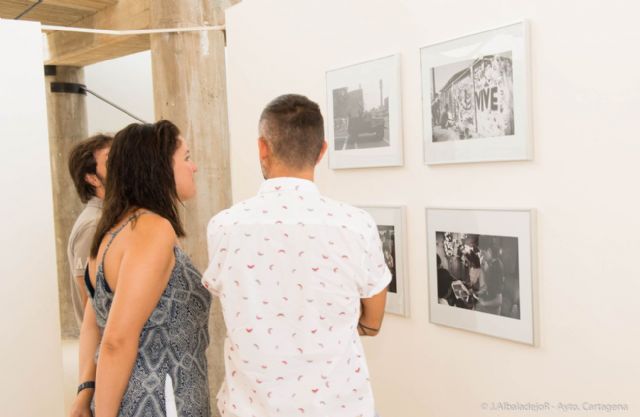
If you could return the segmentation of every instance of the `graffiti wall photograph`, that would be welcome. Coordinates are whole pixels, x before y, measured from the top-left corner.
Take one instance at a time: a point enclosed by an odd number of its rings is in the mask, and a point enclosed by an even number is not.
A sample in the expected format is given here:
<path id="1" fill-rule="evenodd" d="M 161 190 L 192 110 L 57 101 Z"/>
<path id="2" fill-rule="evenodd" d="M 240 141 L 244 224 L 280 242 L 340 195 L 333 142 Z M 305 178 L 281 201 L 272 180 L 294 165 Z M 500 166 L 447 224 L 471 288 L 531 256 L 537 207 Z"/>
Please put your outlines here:
<path id="1" fill-rule="evenodd" d="M 514 132 L 512 60 L 510 51 L 498 54 L 485 56 L 472 60 L 467 60 L 431 69 L 432 79 L 431 115 L 432 119 L 432 142 L 506 136 L 513 137 Z"/>
<path id="2" fill-rule="evenodd" d="M 527 33 L 525 21 L 516 24 L 421 48 L 423 116 L 423 138 L 425 146 L 425 164 L 531 159 L 531 141 L 529 130 Z"/>
<path id="3" fill-rule="evenodd" d="M 403 165 L 400 106 L 399 55 L 393 55 L 369 61 L 363 62 L 328 71 L 326 76 L 327 114 L 327 138 L 329 145 L 329 166 L 333 169 Z"/>

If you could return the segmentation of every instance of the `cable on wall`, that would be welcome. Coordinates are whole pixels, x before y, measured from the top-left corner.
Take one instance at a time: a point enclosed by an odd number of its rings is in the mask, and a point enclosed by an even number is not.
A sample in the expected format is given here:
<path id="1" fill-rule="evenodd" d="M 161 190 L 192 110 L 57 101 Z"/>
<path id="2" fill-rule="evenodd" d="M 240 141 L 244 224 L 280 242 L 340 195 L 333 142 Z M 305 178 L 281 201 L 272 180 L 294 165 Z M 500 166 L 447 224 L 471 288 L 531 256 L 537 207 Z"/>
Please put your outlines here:
<path id="1" fill-rule="evenodd" d="M 51 93 L 65 93 L 85 95 L 88 93 L 111 106 L 124 113 L 130 117 L 142 123 L 148 123 L 148 122 L 140 118 L 118 105 L 94 92 L 86 87 L 86 85 L 76 83 L 60 82 L 51 82 Z"/>

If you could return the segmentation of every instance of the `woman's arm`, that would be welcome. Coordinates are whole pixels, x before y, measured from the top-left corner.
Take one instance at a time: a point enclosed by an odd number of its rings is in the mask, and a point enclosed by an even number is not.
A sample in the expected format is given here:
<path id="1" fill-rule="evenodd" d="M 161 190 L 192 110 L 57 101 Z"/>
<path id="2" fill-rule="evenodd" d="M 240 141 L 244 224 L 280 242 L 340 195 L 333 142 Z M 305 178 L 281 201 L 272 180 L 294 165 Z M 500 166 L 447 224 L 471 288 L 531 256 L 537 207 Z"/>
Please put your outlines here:
<path id="1" fill-rule="evenodd" d="M 118 414 L 123 396 L 127 388 L 137 354 L 140 334 L 144 325 L 155 308 L 168 282 L 175 260 L 173 249 L 176 240 L 176 236 L 169 222 L 165 219 L 155 215 L 147 215 L 138 219 L 118 269 L 117 286 L 114 290 L 114 297 L 102 339 L 97 367 L 95 404 L 97 417 L 114 417 Z"/>
<path id="2" fill-rule="evenodd" d="M 100 332 L 96 320 L 95 313 L 90 301 L 87 301 L 80 333 L 79 346 L 79 382 L 95 381 L 96 370 L 95 355 L 100 339 Z M 91 417 L 90 404 L 94 393 L 94 389 L 89 388 L 81 391 L 76 397 L 71 408 L 70 417 Z"/>

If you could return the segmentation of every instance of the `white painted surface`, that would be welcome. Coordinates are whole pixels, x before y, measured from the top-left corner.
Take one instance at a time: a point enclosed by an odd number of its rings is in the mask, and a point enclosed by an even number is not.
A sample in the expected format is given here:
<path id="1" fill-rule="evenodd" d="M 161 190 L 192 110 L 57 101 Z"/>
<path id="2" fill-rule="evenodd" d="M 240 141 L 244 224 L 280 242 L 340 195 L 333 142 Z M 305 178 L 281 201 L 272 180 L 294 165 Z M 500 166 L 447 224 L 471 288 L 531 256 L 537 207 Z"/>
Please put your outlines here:
<path id="1" fill-rule="evenodd" d="M 85 67 L 85 81 L 88 88 L 143 120 L 151 123 L 155 122 L 154 111 L 150 52 L 146 51 L 91 65 Z M 114 133 L 131 123 L 137 123 L 138 121 L 93 96 L 89 95 L 86 100 L 88 119 L 88 128 L 89 134 L 102 133 Z"/>
<path id="2" fill-rule="evenodd" d="M 2 336 L 0 344 L 0 402 L 3 416 L 42 416 L 61 417 L 63 413 L 62 362 L 56 269 L 56 258 L 47 121 L 42 53 L 42 39 L 39 23 L 0 20 L 0 54 L 2 61 L 0 68 L 0 136 L 3 140 L 0 156 L 0 187 L 3 196 L 0 208 L 1 252 L 0 273 L 0 332 Z"/>
<path id="3" fill-rule="evenodd" d="M 401 53 L 405 167 L 330 171 L 325 158 L 316 177 L 321 190 L 329 196 L 359 205 L 407 205 L 408 274 L 411 291 L 411 319 L 387 316 L 381 334 L 365 343 L 380 415 L 417 417 L 432 416 L 457 417 L 499 415 L 482 409 L 481 404 L 503 401 L 565 403 L 627 403 L 631 410 L 617 414 L 633 416 L 640 408 L 638 389 L 640 328 L 635 321 L 640 314 L 638 258 L 640 229 L 638 186 L 640 145 L 637 125 L 640 96 L 640 60 L 635 52 L 640 41 L 640 29 L 636 22 L 640 6 L 634 2 L 574 1 L 434 0 L 270 1 L 244 0 L 227 12 L 227 64 L 234 201 L 254 195 L 261 181 L 256 145 L 258 117 L 265 104 L 279 94 L 294 92 L 308 95 L 325 109 L 325 70 L 394 52 Z M 531 22 L 534 158 L 532 162 L 489 163 L 431 167 L 423 165 L 419 47 L 433 43 L 526 18 Z M 540 346 L 536 348 L 429 323 L 424 207 L 537 208 Z M 503 411 L 500 416 L 521 416 L 523 411 Z M 531 415 L 560 415 L 556 409 Z M 589 415 L 609 415 L 595 411 Z"/>

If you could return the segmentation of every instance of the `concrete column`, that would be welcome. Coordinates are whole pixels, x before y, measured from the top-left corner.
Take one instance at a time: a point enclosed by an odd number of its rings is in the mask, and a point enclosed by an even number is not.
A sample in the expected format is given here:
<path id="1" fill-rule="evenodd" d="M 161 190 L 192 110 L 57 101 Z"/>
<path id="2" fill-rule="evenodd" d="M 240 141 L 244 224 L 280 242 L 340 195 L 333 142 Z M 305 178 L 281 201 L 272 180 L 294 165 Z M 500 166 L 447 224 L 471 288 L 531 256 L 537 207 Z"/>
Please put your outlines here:
<path id="1" fill-rule="evenodd" d="M 60 306 L 60 317 L 62 338 L 76 338 L 79 334 L 79 327 L 76 322 L 71 297 L 70 267 L 67 257 L 67 245 L 72 226 L 83 207 L 68 172 L 68 156 L 71 149 L 77 142 L 86 138 L 88 133 L 85 95 L 71 92 L 57 93 L 51 93 L 51 82 L 58 82 L 84 84 L 84 68 L 78 67 L 56 66 L 48 69 L 55 69 L 55 75 L 49 75 L 45 76 L 51 166 L 56 245 L 57 272 Z"/>
<path id="2" fill-rule="evenodd" d="M 225 44 L 224 32 L 219 31 L 199 32 L 151 35 L 152 67 L 156 118 L 170 120 L 178 126 L 189 143 L 194 160 L 198 167 L 196 178 L 198 193 L 195 199 L 186 203 L 184 218 L 187 235 L 185 248 L 199 269 L 204 270 L 208 261 L 206 235 L 206 226 L 210 217 L 231 204 L 231 187 L 229 161 L 229 145 L 224 48 Z M 150 6 L 152 28 L 182 27 L 224 24 L 224 8 L 238 1 L 220 0 L 197 0 L 186 2 L 177 2 L 173 0 L 154 0 Z M 223 345 L 225 330 L 220 305 L 215 298 L 210 319 L 210 347 L 208 353 L 209 377 L 213 415 L 219 416 L 214 400 L 224 376 Z"/>

